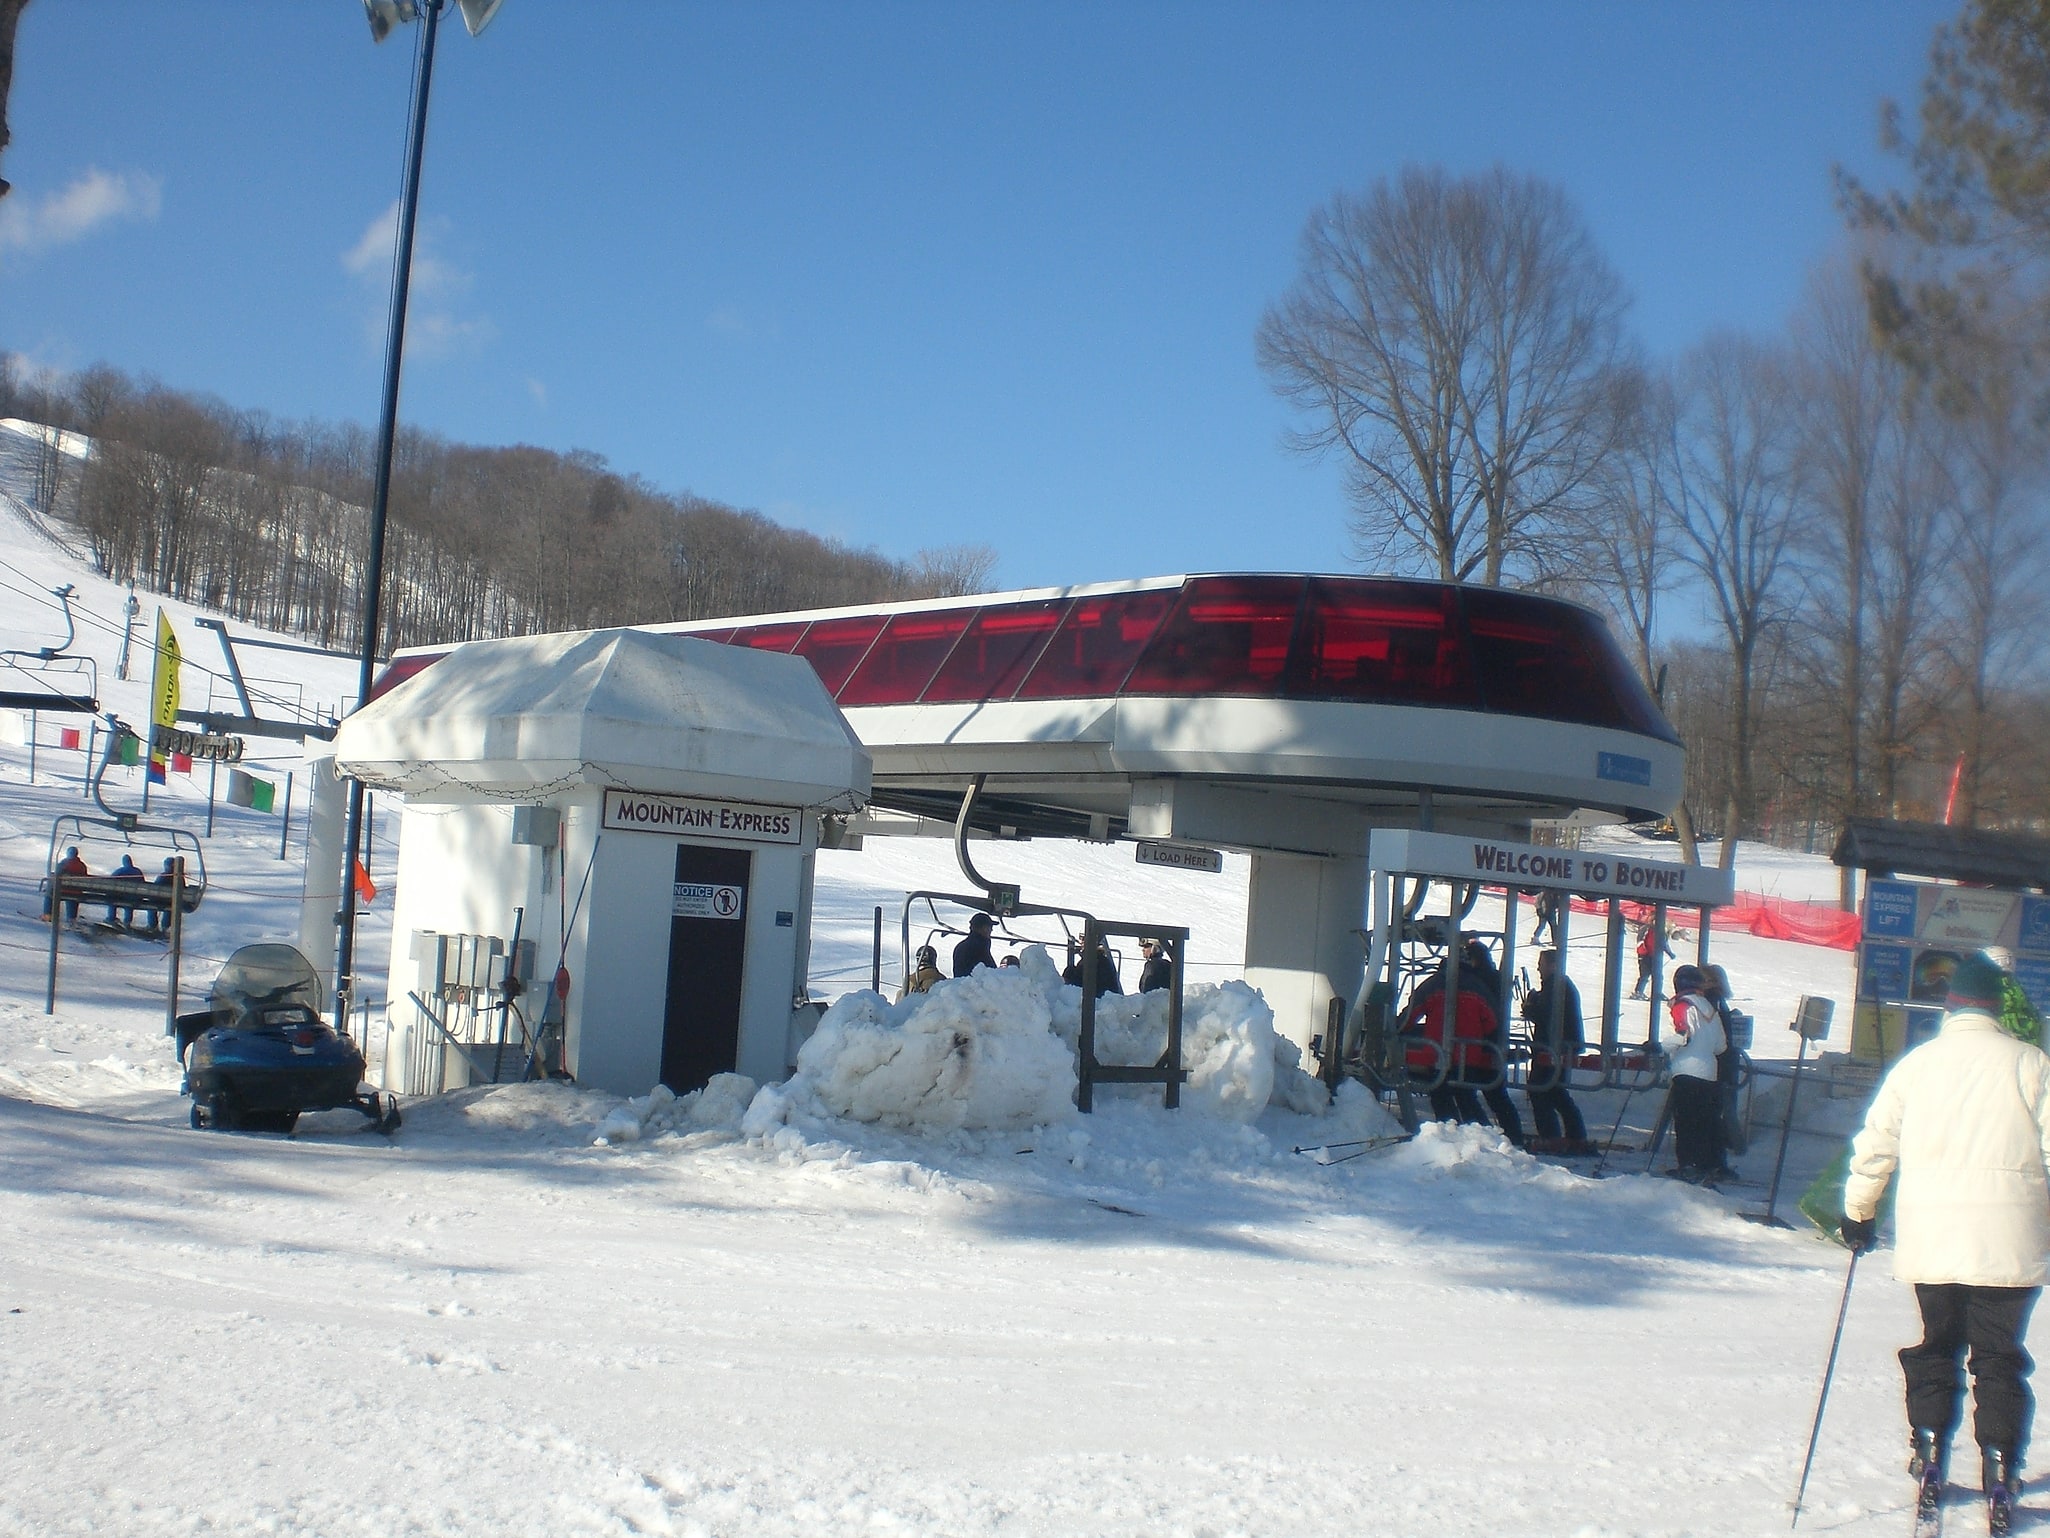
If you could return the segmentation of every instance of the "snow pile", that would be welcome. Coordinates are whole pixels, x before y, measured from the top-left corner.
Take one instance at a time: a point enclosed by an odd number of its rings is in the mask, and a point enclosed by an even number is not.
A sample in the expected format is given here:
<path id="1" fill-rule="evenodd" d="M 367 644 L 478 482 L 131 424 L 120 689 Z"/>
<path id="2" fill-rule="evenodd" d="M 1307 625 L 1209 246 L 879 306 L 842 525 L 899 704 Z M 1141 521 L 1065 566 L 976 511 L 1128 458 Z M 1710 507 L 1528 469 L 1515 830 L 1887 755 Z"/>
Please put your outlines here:
<path id="1" fill-rule="evenodd" d="M 1300 1048 L 1274 1031 L 1272 1011 L 1258 991 L 1242 981 L 1187 986 L 1184 994 L 1182 1054 L 1189 1077 L 1183 1088 L 1183 1106 L 1198 1113 L 1241 1122 L 1251 1121 L 1271 1103 L 1304 1114 L 1321 1114 L 1330 1102 L 1322 1083 L 1302 1069 Z M 1128 996 L 1110 995 L 1096 1001 L 1096 1059 L 1105 1064 L 1145 1065 L 1159 1061 L 1167 1046 L 1168 997 L 1164 990 Z M 1044 950 L 1028 950 L 1020 969 L 1051 977 L 1056 987 L 1049 1000 L 1053 1026 L 1073 1053 L 1078 1046 L 1081 990 L 1061 985 Z"/>
<path id="2" fill-rule="evenodd" d="M 657 1136 L 665 1132 L 731 1131 L 739 1128 L 743 1115 L 758 1091 L 754 1080 L 737 1072 L 714 1075 L 704 1087 L 679 1097 L 665 1085 L 658 1083 L 644 1096 L 631 1098 L 613 1108 L 599 1125 L 592 1141 L 598 1146 L 615 1146 Z"/>
<path id="3" fill-rule="evenodd" d="M 405 1103 L 403 1136 L 408 1143 L 453 1142 L 476 1145 L 544 1147 L 585 1146 L 591 1141 L 593 1127 L 613 1108 L 615 1098 L 565 1079 L 512 1084 L 478 1085 Z M 353 1110 L 300 1118 L 300 1136 L 317 1127 L 354 1136 L 367 1125 Z"/>
<path id="4" fill-rule="evenodd" d="M 844 996 L 829 1009 L 801 1051 L 793 1080 L 762 1091 L 741 1130 L 764 1137 L 802 1111 L 924 1132 L 1016 1128 L 1050 1124 L 1074 1115 L 1081 993 L 1063 981 L 1044 948 L 1028 947 L 1016 968 L 983 969 L 894 1004 L 870 990 Z M 1248 1124 L 1272 1103 L 1303 1114 L 1321 1114 L 1329 1103 L 1322 1084 L 1301 1069 L 1299 1050 L 1274 1032 L 1272 1013 L 1256 989 L 1236 981 L 1188 988 L 1183 1011 L 1184 1111 L 1219 1120 Z M 1166 1051 L 1169 1000 L 1165 992 L 1099 998 L 1096 1011 L 1096 1056 L 1105 1064 L 1152 1064 Z"/>
<path id="5" fill-rule="evenodd" d="M 1039 966 L 980 970 L 969 978 L 946 981 L 895 1006 L 873 991 L 846 995 L 827 1010 L 799 1055 L 795 1078 L 759 1102 L 742 1130 L 762 1132 L 783 1120 L 782 1106 L 814 1103 L 829 1115 L 926 1132 L 1025 1127 L 1071 1117 L 1076 1077 L 1074 1058 L 1053 1031 L 1046 978 L 1052 966 L 1038 950 Z M 1053 991 L 1062 990 L 1057 974 L 1052 974 Z"/>

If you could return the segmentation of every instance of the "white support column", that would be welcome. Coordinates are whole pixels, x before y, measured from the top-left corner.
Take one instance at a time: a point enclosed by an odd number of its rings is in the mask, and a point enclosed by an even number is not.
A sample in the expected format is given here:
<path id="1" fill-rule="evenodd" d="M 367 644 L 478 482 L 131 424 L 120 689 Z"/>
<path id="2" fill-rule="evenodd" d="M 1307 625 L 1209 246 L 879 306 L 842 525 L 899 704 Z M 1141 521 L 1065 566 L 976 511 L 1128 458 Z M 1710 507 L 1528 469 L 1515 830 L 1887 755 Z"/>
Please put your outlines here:
<path id="1" fill-rule="evenodd" d="M 308 788 L 307 822 L 304 849 L 305 861 L 298 947 L 318 974 L 323 998 L 333 994 L 338 914 L 340 910 L 344 830 L 347 806 L 346 786 L 331 754 L 307 760 L 304 775 Z"/>
<path id="2" fill-rule="evenodd" d="M 1335 997 L 1350 1005 L 1359 989 L 1366 955 L 1358 932 L 1366 927 L 1367 863 L 1365 857 L 1332 857 L 1256 854 L 1252 858 L 1246 937 L 1246 978 L 1262 991 L 1275 1015 L 1276 1029 L 1308 1052 L 1309 1039 L 1327 1029 L 1330 1001 Z"/>

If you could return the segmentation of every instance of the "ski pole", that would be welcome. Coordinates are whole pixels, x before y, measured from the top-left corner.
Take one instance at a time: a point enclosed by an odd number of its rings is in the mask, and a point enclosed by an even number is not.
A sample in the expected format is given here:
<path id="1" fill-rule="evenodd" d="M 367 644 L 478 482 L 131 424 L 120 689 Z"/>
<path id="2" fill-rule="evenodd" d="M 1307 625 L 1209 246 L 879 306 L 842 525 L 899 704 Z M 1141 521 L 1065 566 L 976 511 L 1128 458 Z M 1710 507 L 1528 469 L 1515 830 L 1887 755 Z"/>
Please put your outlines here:
<path id="1" fill-rule="evenodd" d="M 1593 1173 L 1597 1178 L 1603 1174 L 1621 1126 L 1635 1092 L 1635 1084 L 1627 1086 L 1621 1106 Z"/>
<path id="2" fill-rule="evenodd" d="M 1295 1154 L 1328 1155 L 1330 1148 L 1350 1148 L 1356 1151 L 1335 1157 L 1319 1157 L 1317 1162 L 1326 1165 L 1349 1161 L 1378 1149 L 1412 1141 L 1414 1134 L 1405 1133 L 1322 1145 L 1306 1145 L 1293 1148 Z"/>
<path id="3" fill-rule="evenodd" d="M 1858 1260 L 1861 1252 L 1852 1250 L 1831 1345 L 1829 1352 L 1801 1476 L 1793 1508 L 1790 1532 L 1798 1525 L 1834 1369 L 1838 1355 Z"/>

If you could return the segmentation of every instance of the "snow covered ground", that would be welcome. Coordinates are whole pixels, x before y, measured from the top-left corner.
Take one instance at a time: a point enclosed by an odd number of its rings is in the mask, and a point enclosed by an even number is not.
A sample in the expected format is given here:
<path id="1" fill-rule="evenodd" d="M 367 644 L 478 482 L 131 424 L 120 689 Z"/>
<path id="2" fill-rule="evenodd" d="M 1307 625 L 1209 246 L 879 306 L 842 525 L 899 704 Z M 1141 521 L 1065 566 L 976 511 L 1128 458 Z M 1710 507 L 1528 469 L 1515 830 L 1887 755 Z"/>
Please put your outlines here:
<path id="1" fill-rule="evenodd" d="M 192 1133 L 162 1023 L 162 952 L 134 938 L 68 947 L 55 1015 L 41 1012 L 47 937 L 33 897 L 54 817 L 82 807 L 76 755 L 0 747 L 0 1534 L 609 1534 L 1655 1535 L 1783 1533 L 1846 1268 L 1841 1249 L 1741 1220 L 1764 1205 L 1770 1144 L 1739 1161 L 1756 1183 L 1712 1194 L 1643 1174 L 1644 1154 L 1621 1153 L 1600 1181 L 1528 1157 L 1480 1129 L 1444 1130 L 1336 1163 L 1294 1151 L 1365 1136 L 1380 1124 L 1356 1099 L 1319 1118 L 1271 1108 L 1251 1119 L 1163 1111 L 1137 1093 L 1019 1130 L 905 1130 L 805 1101 L 743 1125 L 744 1091 L 634 1110 L 569 1085 L 509 1086 L 414 1103 L 390 1142 L 347 1113 L 305 1118 L 296 1137 Z M 1908 1519 L 1894 1349 L 1912 1334 L 1908 1294 L 1868 1262 L 1858 1282 L 1802 1530 L 1894 1534 Z M 1244 861 L 1215 876 L 1136 868 L 1127 849 L 1031 844 L 991 850 L 984 869 L 1104 914 L 1189 924 L 1193 979 L 1226 983 L 1243 957 Z M 812 976 L 822 997 L 866 986 L 874 905 L 882 904 L 892 958 L 903 892 L 959 885 L 945 844 L 876 843 L 822 859 Z M 198 985 L 236 943 L 296 932 L 297 864 L 277 859 L 278 818 L 222 808 L 206 860 L 215 885 L 190 934 Z M 133 721 L 147 680 L 112 683 L 123 594 L 0 508 L 0 649 L 57 640 L 39 589 L 76 582 L 106 696 Z M 1765 1056 L 1792 1056 L 1792 1001 L 1807 991 L 1849 1000 L 1846 954 L 1717 934 Z M 1741 851 L 1739 885 L 1794 897 L 1834 892 L 1825 861 Z M 1793 1193 L 1833 1152 L 1856 1107 L 1814 1100 L 1789 1158 Z M 1655 1109 L 1648 1096 L 1586 1096 L 1589 1123 L 1641 1148 Z M 323 698 L 340 700 L 349 666 L 270 654 Z M 170 809 L 203 821 L 205 781 L 172 786 Z M 1573 960 L 1591 1000 L 1598 988 L 1585 938 Z"/>

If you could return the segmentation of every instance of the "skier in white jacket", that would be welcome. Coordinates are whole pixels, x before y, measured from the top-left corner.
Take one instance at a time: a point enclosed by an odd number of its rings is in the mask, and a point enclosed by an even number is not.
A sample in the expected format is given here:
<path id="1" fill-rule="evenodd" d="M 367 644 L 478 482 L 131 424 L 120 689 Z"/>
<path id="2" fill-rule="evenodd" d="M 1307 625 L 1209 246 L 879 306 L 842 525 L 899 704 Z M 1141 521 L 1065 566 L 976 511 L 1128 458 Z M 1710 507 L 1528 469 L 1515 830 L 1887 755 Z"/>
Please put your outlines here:
<path id="1" fill-rule="evenodd" d="M 1894 1274 L 1914 1286 L 1923 1318 L 1923 1341 L 1900 1351 L 1913 1451 L 1909 1467 L 1918 1479 L 1932 1466 L 1938 1481 L 1962 1410 L 1964 1358 L 1968 1348 L 1983 1479 L 1988 1498 L 2005 1507 L 2017 1493 L 2034 1410 L 2027 1379 L 2034 1364 L 2022 1343 L 2050 1258 L 2050 1057 L 2001 1028 L 2002 971 L 1984 957 L 1971 957 L 1952 976 L 1944 1022 L 1935 1038 L 1904 1055 L 1883 1080 L 1854 1144 L 1844 1201 L 1843 1238 L 1858 1253 L 1872 1248 L 1879 1199 L 1898 1168 Z"/>
<path id="2" fill-rule="evenodd" d="M 1718 1058 L 1726 1044 L 1720 1016 L 1707 993 L 1707 979 L 1699 967 L 1685 963 L 1674 970 L 1670 1008 L 1676 1044 L 1671 1054 L 1669 1100 L 1676 1144 L 1677 1176 L 1696 1181 L 1713 1181 L 1721 1172 L 1719 1121 Z"/>

